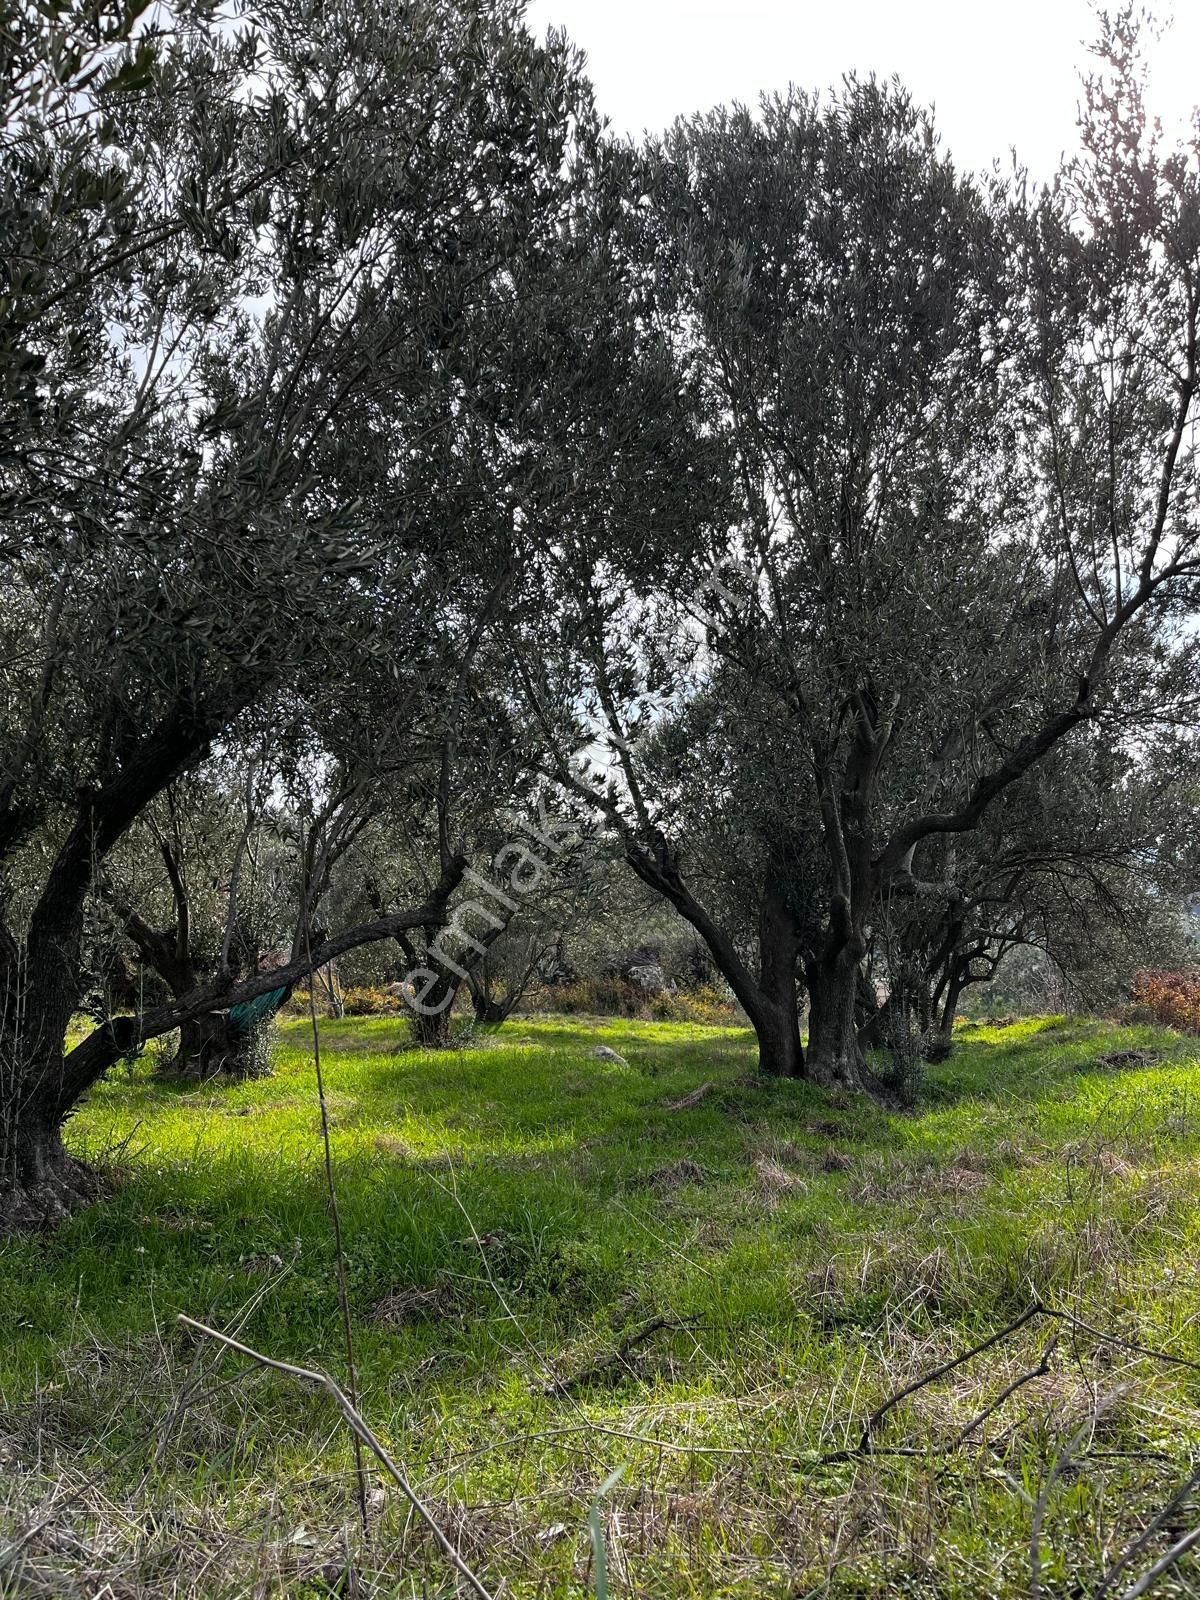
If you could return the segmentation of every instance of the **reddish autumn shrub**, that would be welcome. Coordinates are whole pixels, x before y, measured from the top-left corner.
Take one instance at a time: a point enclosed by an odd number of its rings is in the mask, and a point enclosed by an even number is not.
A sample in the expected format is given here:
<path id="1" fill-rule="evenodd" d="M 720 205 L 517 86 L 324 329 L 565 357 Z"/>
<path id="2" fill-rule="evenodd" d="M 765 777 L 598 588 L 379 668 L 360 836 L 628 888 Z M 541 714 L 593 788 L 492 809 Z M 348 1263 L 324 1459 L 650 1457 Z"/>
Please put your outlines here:
<path id="1" fill-rule="evenodd" d="M 1200 970 L 1182 972 L 1143 971 L 1135 975 L 1131 993 L 1131 1001 L 1135 1015 L 1183 1031 L 1200 1033 Z"/>

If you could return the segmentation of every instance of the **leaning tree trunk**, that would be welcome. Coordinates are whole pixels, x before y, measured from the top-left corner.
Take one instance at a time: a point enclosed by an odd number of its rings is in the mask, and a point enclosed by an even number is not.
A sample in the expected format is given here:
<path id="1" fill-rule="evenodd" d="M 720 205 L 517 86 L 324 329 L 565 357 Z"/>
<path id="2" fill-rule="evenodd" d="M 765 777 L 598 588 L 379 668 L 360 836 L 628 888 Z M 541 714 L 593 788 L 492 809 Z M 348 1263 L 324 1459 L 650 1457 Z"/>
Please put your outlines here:
<path id="1" fill-rule="evenodd" d="M 508 999 L 500 1000 L 493 997 L 486 989 L 480 987 L 472 990 L 472 1004 L 475 1021 L 482 1025 L 498 1025 L 506 1021 L 511 1013 L 514 1001 Z"/>
<path id="2" fill-rule="evenodd" d="M 941 1037 L 948 1045 L 952 1039 L 959 1001 L 965 985 L 965 979 L 956 971 L 949 978 L 944 995 L 941 1000 L 941 1007 L 938 1019 L 938 1030 Z"/>
<path id="3" fill-rule="evenodd" d="M 504 993 L 503 997 L 498 997 L 490 967 L 487 949 L 477 963 L 468 966 L 466 978 L 476 1024 L 498 1026 L 507 1020 L 524 994 L 535 969 L 535 964 L 528 965 L 523 980 Z"/>
<path id="4" fill-rule="evenodd" d="M 626 857 L 638 877 L 673 905 L 704 941 L 720 974 L 725 978 L 754 1029 L 759 1049 L 759 1070 L 770 1077 L 805 1077 L 806 1061 L 800 1035 L 797 977 L 799 954 L 799 931 L 783 884 L 772 871 L 765 873 L 759 919 L 759 971 L 757 980 L 747 968 L 733 940 L 688 889 L 666 841 L 660 835 L 655 853 L 630 847 Z"/>

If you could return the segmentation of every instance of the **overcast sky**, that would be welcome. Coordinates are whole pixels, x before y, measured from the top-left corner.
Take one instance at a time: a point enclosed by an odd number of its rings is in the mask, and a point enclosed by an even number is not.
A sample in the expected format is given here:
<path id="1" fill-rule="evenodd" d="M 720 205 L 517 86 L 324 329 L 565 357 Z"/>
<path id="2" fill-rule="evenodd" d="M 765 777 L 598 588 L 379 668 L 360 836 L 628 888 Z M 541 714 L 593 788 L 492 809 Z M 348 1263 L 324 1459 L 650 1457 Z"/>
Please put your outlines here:
<path id="1" fill-rule="evenodd" d="M 944 141 L 962 166 L 985 167 L 1014 146 L 1035 177 L 1049 176 L 1063 150 L 1074 148 L 1079 69 L 1088 60 L 1084 42 L 1096 32 L 1087 0 L 761 0 L 531 0 L 528 17 L 536 33 L 558 24 L 586 51 L 600 107 L 620 133 L 660 132 L 678 116 L 733 100 L 753 103 L 764 89 L 827 88 L 849 70 L 899 76 L 920 100 L 934 103 Z M 1167 125 L 1183 126 L 1200 97 L 1200 0 L 1176 0 L 1176 20 L 1152 55 L 1151 107 Z"/>

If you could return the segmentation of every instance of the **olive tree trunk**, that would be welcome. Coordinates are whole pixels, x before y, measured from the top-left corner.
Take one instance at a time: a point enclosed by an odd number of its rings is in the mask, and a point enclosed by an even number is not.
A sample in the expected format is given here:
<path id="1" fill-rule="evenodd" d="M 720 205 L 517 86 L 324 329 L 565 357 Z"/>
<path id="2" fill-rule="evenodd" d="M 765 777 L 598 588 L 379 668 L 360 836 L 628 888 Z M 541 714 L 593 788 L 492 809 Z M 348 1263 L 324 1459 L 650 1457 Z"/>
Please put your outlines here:
<path id="1" fill-rule="evenodd" d="M 227 1013 L 213 1012 L 184 1022 L 180 1027 L 177 1054 L 159 1067 L 162 1075 L 203 1083 L 219 1076 L 234 1081 L 270 1075 L 266 1046 L 266 1030 L 262 1022 L 246 1028 L 233 1023 Z"/>

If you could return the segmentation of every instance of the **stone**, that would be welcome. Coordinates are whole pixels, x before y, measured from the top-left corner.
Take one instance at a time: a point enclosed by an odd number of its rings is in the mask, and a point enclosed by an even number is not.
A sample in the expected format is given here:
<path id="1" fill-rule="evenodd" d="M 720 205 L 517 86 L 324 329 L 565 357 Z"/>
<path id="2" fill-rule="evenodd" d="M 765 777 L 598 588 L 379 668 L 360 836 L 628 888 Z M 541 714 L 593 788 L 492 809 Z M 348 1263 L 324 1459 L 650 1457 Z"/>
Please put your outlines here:
<path id="1" fill-rule="evenodd" d="M 627 1060 L 613 1049 L 605 1045 L 598 1045 L 592 1049 L 591 1054 L 595 1059 L 610 1062 L 624 1066 L 628 1065 Z"/>
<path id="2" fill-rule="evenodd" d="M 632 965 L 628 970 L 628 981 L 648 995 L 658 995 L 667 992 L 669 985 L 664 969 L 657 963 Z"/>

